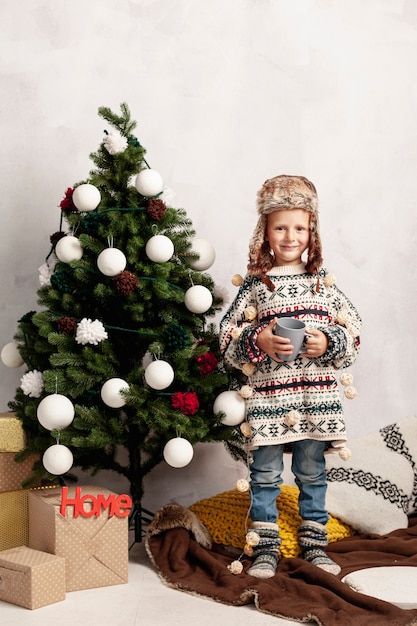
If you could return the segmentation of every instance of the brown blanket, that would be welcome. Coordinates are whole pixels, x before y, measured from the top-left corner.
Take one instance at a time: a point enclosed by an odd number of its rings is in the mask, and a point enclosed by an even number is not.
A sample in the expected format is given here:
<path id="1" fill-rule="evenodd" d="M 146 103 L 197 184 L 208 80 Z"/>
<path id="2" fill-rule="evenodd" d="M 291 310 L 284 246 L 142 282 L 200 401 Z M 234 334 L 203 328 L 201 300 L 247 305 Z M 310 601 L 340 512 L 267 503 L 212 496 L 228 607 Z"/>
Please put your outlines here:
<path id="1" fill-rule="evenodd" d="M 357 535 L 329 545 L 328 552 L 343 570 L 337 578 L 298 558 L 281 558 L 275 577 L 265 580 L 257 579 L 245 573 L 250 565 L 249 560 L 243 560 L 244 572 L 239 575 L 231 574 L 227 567 L 235 557 L 219 545 L 212 545 L 207 531 L 194 514 L 180 506 L 170 504 L 162 508 L 156 515 L 149 527 L 146 540 L 147 551 L 162 579 L 168 586 L 230 605 L 243 605 L 254 602 L 259 611 L 275 616 L 303 622 L 311 621 L 323 626 L 408 626 L 417 625 L 417 609 L 403 610 L 391 604 L 357 592 L 341 582 L 341 578 L 350 572 L 368 567 L 383 566 L 417 566 L 417 520 L 411 519 L 408 529 L 397 530 L 385 536 L 373 535 Z"/>

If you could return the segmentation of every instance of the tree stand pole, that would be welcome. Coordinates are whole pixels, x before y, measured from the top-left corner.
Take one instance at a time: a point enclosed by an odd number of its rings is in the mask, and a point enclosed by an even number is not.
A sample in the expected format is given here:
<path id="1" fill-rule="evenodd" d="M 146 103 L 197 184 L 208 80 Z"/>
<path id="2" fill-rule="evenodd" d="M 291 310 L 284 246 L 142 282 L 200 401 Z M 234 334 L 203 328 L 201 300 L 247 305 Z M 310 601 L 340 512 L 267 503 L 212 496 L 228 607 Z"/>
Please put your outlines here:
<path id="1" fill-rule="evenodd" d="M 139 504 L 135 504 L 129 516 L 129 530 L 133 530 L 133 541 L 129 548 L 130 550 L 135 543 L 140 543 L 145 535 L 146 533 L 143 526 L 147 526 L 153 520 L 154 514 L 148 510 L 142 507 L 140 503 Z"/>

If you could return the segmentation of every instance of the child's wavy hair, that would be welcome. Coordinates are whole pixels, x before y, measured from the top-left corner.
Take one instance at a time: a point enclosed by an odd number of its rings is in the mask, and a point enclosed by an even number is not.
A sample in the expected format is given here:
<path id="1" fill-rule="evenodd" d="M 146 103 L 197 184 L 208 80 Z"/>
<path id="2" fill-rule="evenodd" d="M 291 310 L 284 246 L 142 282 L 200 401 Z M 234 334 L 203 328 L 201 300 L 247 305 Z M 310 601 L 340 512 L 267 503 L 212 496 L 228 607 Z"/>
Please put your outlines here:
<path id="1" fill-rule="evenodd" d="M 247 268 L 249 273 L 263 277 L 274 265 L 274 257 L 271 251 L 269 243 L 266 237 L 267 215 L 277 210 L 303 209 L 310 213 L 310 237 L 306 267 L 306 271 L 316 275 L 322 263 L 322 249 L 319 231 L 318 210 L 318 200 L 316 188 L 307 178 L 300 176 L 279 175 L 266 181 L 257 194 L 257 208 L 259 216 L 258 222 L 249 244 L 249 262 Z"/>

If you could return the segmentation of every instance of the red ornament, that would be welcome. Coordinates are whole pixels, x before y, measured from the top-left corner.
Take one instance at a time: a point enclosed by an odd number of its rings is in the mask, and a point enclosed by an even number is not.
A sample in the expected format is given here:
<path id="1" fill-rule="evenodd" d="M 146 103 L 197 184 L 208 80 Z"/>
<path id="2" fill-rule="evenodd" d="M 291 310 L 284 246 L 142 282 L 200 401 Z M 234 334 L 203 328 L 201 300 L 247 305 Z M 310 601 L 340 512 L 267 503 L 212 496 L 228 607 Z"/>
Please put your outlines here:
<path id="1" fill-rule="evenodd" d="M 67 213 L 71 212 L 75 212 L 78 210 L 77 209 L 72 200 L 72 197 L 74 190 L 73 188 L 67 188 L 64 199 L 60 202 L 60 207 L 62 211 Z"/>
<path id="2" fill-rule="evenodd" d="M 216 368 L 218 364 L 218 361 L 215 355 L 210 351 L 209 351 L 197 357 L 196 360 L 199 365 L 201 375 L 205 376 L 211 374 Z"/>
<path id="3" fill-rule="evenodd" d="M 199 403 L 197 395 L 195 392 L 177 392 L 173 394 L 171 400 L 171 404 L 174 409 L 178 409 L 186 415 L 194 415 L 199 407 Z"/>

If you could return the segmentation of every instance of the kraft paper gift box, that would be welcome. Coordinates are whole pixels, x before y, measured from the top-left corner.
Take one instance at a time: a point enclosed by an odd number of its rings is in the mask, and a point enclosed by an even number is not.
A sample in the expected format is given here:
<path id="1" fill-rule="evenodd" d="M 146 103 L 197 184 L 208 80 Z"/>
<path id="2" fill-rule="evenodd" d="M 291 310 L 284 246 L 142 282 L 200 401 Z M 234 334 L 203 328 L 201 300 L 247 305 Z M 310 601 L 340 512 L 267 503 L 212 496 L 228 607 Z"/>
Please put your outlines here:
<path id="1" fill-rule="evenodd" d="M 25 436 L 21 421 L 17 418 L 13 412 L 4 412 L 0 414 L 0 452 L 18 452 L 25 448 Z"/>
<path id="2" fill-rule="evenodd" d="M 66 506 L 65 515 L 61 514 L 62 487 L 45 490 L 40 489 L 29 492 L 29 547 L 66 558 L 66 591 L 72 591 L 128 583 L 128 518 L 110 515 L 110 508 L 100 510 L 100 515 L 85 516 L 81 515 L 76 516 L 74 506 Z M 89 495 L 95 498 L 101 494 L 105 497 L 111 496 L 112 492 L 104 488 L 96 486 L 67 487 L 67 499 L 75 499 L 76 489 L 81 490 L 81 497 Z M 88 501 L 84 509 L 88 512 Z"/>
<path id="3" fill-rule="evenodd" d="M 21 606 L 30 609 L 36 609 L 65 599 L 65 558 L 38 551 L 23 546 L 0 552 L 0 600 Z"/>
<path id="4" fill-rule="evenodd" d="M 28 490 L 19 490 L 16 491 L 0 493 L 0 550 L 4 550 L 28 544 L 29 536 L 28 509 Z"/>
<path id="5" fill-rule="evenodd" d="M 32 455 L 20 463 L 14 460 L 15 452 L 4 452 L 0 454 L 0 493 L 21 489 L 22 483 L 31 476 L 33 464 L 39 458 L 38 455 Z"/>

